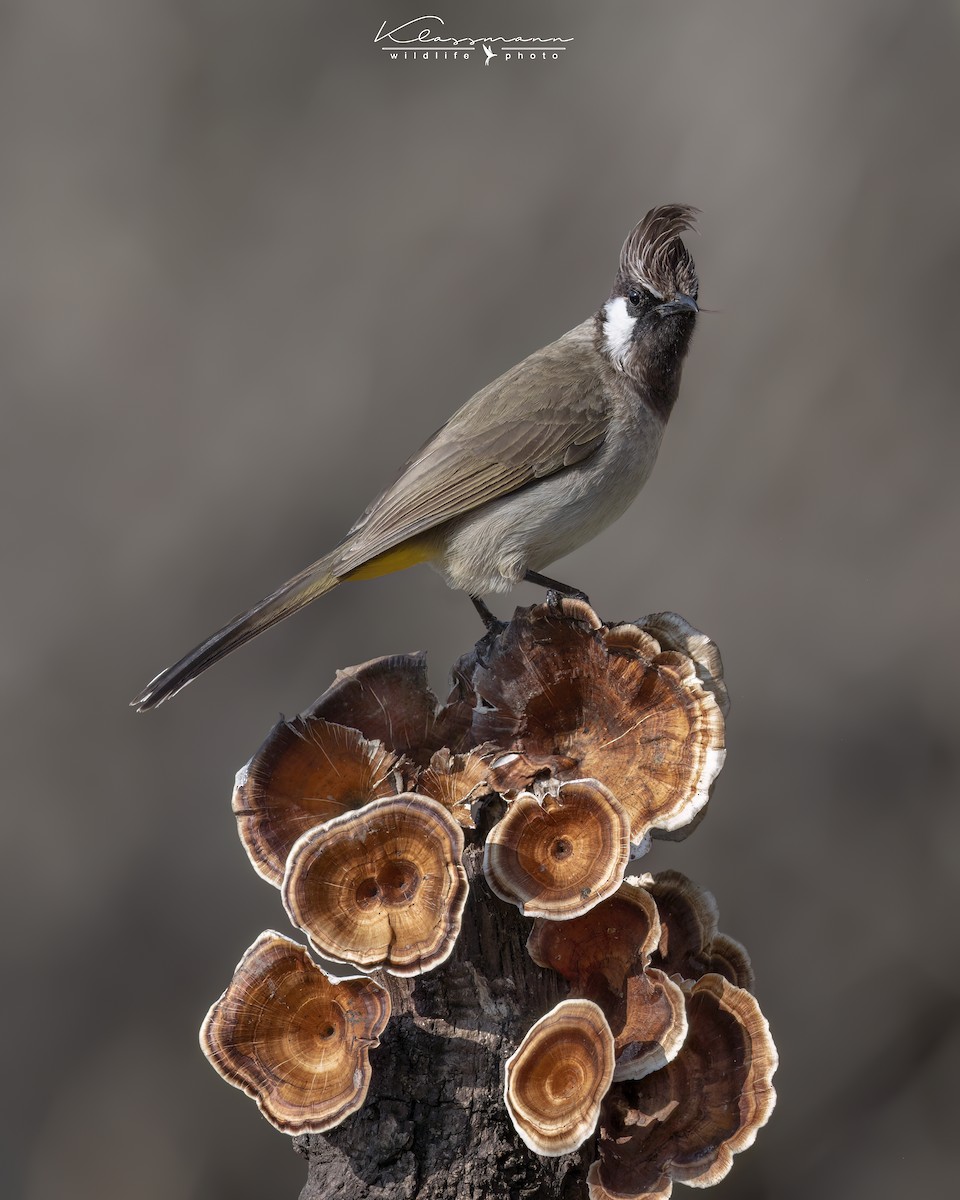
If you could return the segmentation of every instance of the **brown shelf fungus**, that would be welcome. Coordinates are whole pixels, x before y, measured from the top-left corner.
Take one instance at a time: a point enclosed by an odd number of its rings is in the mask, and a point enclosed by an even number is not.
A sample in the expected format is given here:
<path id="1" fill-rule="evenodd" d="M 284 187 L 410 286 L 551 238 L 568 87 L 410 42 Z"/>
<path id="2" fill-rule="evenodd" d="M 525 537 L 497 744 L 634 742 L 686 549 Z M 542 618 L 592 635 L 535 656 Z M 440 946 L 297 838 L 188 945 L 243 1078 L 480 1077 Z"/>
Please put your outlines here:
<path id="1" fill-rule="evenodd" d="M 256 871 L 278 888 L 282 883 L 287 856 L 298 838 L 306 831 L 337 816 L 360 807 L 374 799 L 397 794 L 401 789 L 398 771 L 400 759 L 377 741 L 368 740 L 357 730 L 316 718 L 300 716 L 277 723 L 252 759 L 237 775 L 232 804 L 242 842 Z"/>
<path id="2" fill-rule="evenodd" d="M 677 613 L 661 612 L 642 617 L 635 623 L 655 638 L 663 650 L 676 650 L 689 657 L 694 663 L 698 677 L 705 688 L 713 694 L 725 718 L 729 711 L 729 697 L 723 674 L 723 664 L 716 644 Z"/>
<path id="3" fill-rule="evenodd" d="M 459 749 L 470 718 L 469 709 L 452 702 L 442 706 L 428 685 L 426 655 L 422 653 L 386 656 L 338 671 L 334 682 L 303 714 L 308 718 L 319 718 L 358 729 L 365 737 L 380 741 L 388 748 L 421 764 L 427 763 L 434 752 L 444 747 Z"/>
<path id="4" fill-rule="evenodd" d="M 611 1084 L 614 1068 L 613 1037 L 599 1006 L 583 999 L 565 1000 L 534 1024 L 506 1064 L 504 1096 L 511 1120 L 520 1137 L 534 1153 L 544 1156 L 558 1156 L 575 1150 L 590 1136 L 596 1126 L 602 1100 Z"/>
<path id="5" fill-rule="evenodd" d="M 681 1050 L 688 1028 L 682 987 L 661 971 L 650 967 L 637 971 L 628 977 L 616 1002 L 605 1012 L 615 1038 L 616 1062 L 614 1080 L 640 1079 L 670 1063 Z"/>
<path id="6" fill-rule="evenodd" d="M 720 1181 L 730 1170 L 734 1155 L 752 1145 L 759 1128 L 767 1122 L 776 1100 L 771 1080 L 777 1066 L 777 1054 L 765 1019 L 751 994 L 714 973 L 684 984 L 689 1030 L 681 1051 L 669 1065 L 639 1081 L 614 1084 L 603 1103 L 598 1143 L 599 1157 L 588 1173 L 589 1200 L 667 1200 L 676 1181 L 704 1188 Z"/>
<path id="7" fill-rule="evenodd" d="M 719 933 L 714 899 L 676 871 L 624 880 L 624 870 L 651 836 L 678 839 L 697 827 L 724 756 L 725 689 L 717 647 L 674 613 L 657 613 L 633 623 L 605 624 L 586 601 L 565 598 L 518 611 L 509 623 L 492 622 L 473 650 L 458 661 L 446 704 L 429 690 L 424 655 L 395 655 L 348 668 L 302 716 L 278 724 L 237 780 L 233 811 L 255 869 L 280 887 L 285 909 L 320 955 L 355 966 L 337 981 L 314 964 L 306 950 L 276 933 L 263 934 L 245 955 L 200 1033 L 203 1050 L 223 1077 L 255 1098 L 266 1118 L 285 1134 L 311 1133 L 297 1144 L 308 1160 L 305 1197 L 360 1196 L 374 1179 L 385 1193 L 486 1198 L 504 1193 L 555 1195 L 589 1187 L 592 1200 L 668 1197 L 675 1179 L 704 1186 L 721 1177 L 771 1111 L 776 1054 L 760 1011 L 743 988 L 753 983 L 746 951 Z M 502 1047 L 530 1029 L 504 1068 Z M 384 1037 L 391 1001 L 397 1021 Z"/>
<path id="8" fill-rule="evenodd" d="M 463 832 L 440 802 L 406 792 L 394 798 L 376 801 L 303 834 L 289 855 L 282 891 L 284 905 L 292 922 L 306 932 L 313 948 L 326 958 L 354 964 L 365 970 L 380 968 L 398 976 L 412 976 L 432 969 L 448 958 L 457 937 L 468 892 L 467 876 L 461 862 L 464 845 Z"/>
<path id="9" fill-rule="evenodd" d="M 473 803 L 494 791 L 491 781 L 491 759 L 498 753 L 495 747 L 485 745 L 463 754 L 454 754 L 445 748 L 435 752 L 427 765 L 416 773 L 413 783 L 417 792 L 437 800 L 446 807 L 462 827 L 474 829 Z"/>
<path id="10" fill-rule="evenodd" d="M 631 971 L 646 965 L 659 943 L 661 932 L 659 916 L 654 899 L 647 890 L 631 879 L 624 881 L 615 893 L 588 912 L 561 922 L 536 919 L 527 942 L 528 953 L 537 964 L 552 969 L 564 977 L 577 992 L 595 997 L 604 993 L 618 994 Z"/>
<path id="11" fill-rule="evenodd" d="M 719 933 L 712 939 L 706 954 L 707 972 L 720 974 L 734 985 L 752 992 L 755 986 L 755 979 L 751 961 L 747 950 L 740 942 L 726 934 Z"/>
<path id="12" fill-rule="evenodd" d="M 523 794 L 510 804 L 504 817 L 489 831 L 484 848 L 483 869 L 488 885 L 499 898 L 516 905 L 526 915 L 560 921 L 585 913 L 619 888 L 629 856 L 629 823 L 621 805 L 603 785 L 591 778 L 562 783 L 556 796 Z"/>
<path id="13" fill-rule="evenodd" d="M 457 675 L 473 697 L 470 737 L 474 743 L 492 742 L 511 751 L 497 764 L 496 790 L 514 793 L 551 780 L 591 777 L 598 779 L 619 798 L 631 822 L 631 841 L 639 844 L 652 829 L 674 831 L 689 824 L 703 807 L 725 756 L 723 715 L 712 692 L 701 683 L 694 660 L 677 650 L 663 650 L 657 639 L 636 626 L 605 627 L 584 602 L 563 601 L 559 609 L 546 604 L 518 612 L 512 623 L 483 643 L 483 649 L 458 663 Z"/>
<path id="14" fill-rule="evenodd" d="M 683 994 L 679 986 L 660 971 L 648 967 L 649 960 L 660 940 L 660 924 L 655 903 L 649 893 L 633 881 L 626 881 L 615 894 L 585 914 L 564 922 L 536 921 L 526 946 L 534 962 L 557 971 L 570 983 L 573 994 L 596 1002 L 604 1012 L 615 1038 L 615 1079 L 640 1078 L 675 1058 L 683 1042 L 687 1027 Z"/>
<path id="15" fill-rule="evenodd" d="M 653 965 L 672 975 L 677 975 L 685 979 L 696 979 L 710 972 L 719 973 L 737 986 L 752 990 L 755 982 L 747 950 L 736 940 L 718 932 L 718 907 L 712 894 L 677 870 L 667 870 L 653 875 L 644 875 L 638 879 L 655 900 L 660 917 L 661 929 L 660 942 L 651 959 Z"/>
<path id="16" fill-rule="evenodd" d="M 211 1007 L 200 1031 L 201 1048 L 213 1066 L 227 1081 L 255 1099 L 265 1118 L 279 1130 L 290 1135 L 331 1129 L 364 1104 L 371 1077 L 368 1050 L 376 1046 L 390 1016 L 390 996 L 378 983 L 365 977 L 334 979 L 317 966 L 303 947 L 273 931 L 267 931 L 246 951 L 222 997 Z"/>

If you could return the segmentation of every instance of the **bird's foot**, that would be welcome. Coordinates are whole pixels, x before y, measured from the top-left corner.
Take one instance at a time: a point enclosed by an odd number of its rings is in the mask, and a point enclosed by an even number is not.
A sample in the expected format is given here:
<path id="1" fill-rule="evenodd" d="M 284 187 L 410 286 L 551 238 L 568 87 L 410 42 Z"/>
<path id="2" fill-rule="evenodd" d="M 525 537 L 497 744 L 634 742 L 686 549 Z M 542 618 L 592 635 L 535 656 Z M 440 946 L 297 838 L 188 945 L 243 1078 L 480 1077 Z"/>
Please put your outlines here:
<path id="1" fill-rule="evenodd" d="M 470 598 L 480 617 L 484 624 L 488 634 L 498 635 L 506 626 L 506 623 L 497 618 L 491 611 L 481 598 L 471 595 Z"/>
<path id="2" fill-rule="evenodd" d="M 558 613 L 562 613 L 563 607 L 563 601 L 566 599 L 575 600 L 589 605 L 590 601 L 587 595 L 581 591 L 577 590 L 561 591 L 554 588 L 549 588 L 546 594 L 546 604 L 552 610 Z"/>
<path id="3" fill-rule="evenodd" d="M 550 607 L 559 607 L 561 601 L 564 597 L 590 604 L 589 598 L 584 592 L 571 586 L 532 571 L 527 571 L 523 578 L 527 582 L 547 588 L 547 602 Z"/>

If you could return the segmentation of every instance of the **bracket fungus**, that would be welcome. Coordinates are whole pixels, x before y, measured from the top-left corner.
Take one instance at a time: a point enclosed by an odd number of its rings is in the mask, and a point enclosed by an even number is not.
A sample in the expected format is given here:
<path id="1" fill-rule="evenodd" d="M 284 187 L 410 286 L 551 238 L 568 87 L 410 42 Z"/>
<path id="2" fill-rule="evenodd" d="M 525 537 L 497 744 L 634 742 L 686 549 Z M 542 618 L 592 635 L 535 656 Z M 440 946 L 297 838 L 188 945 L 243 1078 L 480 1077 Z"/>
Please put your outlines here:
<path id="1" fill-rule="evenodd" d="M 615 1040 L 616 1062 L 614 1080 L 640 1079 L 670 1063 L 679 1053 L 687 1034 L 687 1021 L 682 990 L 678 984 L 657 968 L 647 968 L 633 973 L 626 979 L 621 993 L 607 1014 Z"/>
<path id="2" fill-rule="evenodd" d="M 734 939 L 718 932 L 718 907 L 712 894 L 678 871 L 668 870 L 653 875 L 644 875 L 637 880 L 654 898 L 660 917 L 661 931 L 660 942 L 650 961 L 669 975 L 677 975 L 685 979 L 696 979 L 710 972 L 719 973 L 737 986 L 753 990 L 754 978 L 749 957 L 744 947 Z"/>
<path id="3" fill-rule="evenodd" d="M 590 1200 L 668 1200 L 674 1180 L 703 1188 L 719 1182 L 730 1170 L 734 1155 L 750 1146 L 772 1111 L 776 1097 L 771 1081 L 779 1060 L 767 1024 L 751 994 L 713 973 L 695 982 L 684 982 L 689 1029 L 682 1049 L 672 1063 L 641 1080 L 615 1084 L 603 1102 L 598 1143 L 599 1156 L 587 1175 Z"/>
<path id="4" fill-rule="evenodd" d="M 716 644 L 677 613 L 661 612 L 642 617 L 635 624 L 656 639 L 663 650 L 679 651 L 693 661 L 697 675 L 704 687 L 713 694 L 724 717 L 729 713 L 729 697 L 724 677 L 722 660 Z"/>
<path id="5" fill-rule="evenodd" d="M 238 772 L 232 802 L 241 839 L 255 870 L 278 888 L 282 882 L 286 859 L 295 842 L 306 831 L 337 816 L 399 791 L 399 758 L 378 741 L 368 740 L 357 730 L 314 717 L 300 716 L 277 723 L 250 762 Z"/>
<path id="6" fill-rule="evenodd" d="M 335 1126 L 364 1104 L 372 1075 L 367 1053 L 377 1044 L 390 1016 L 390 999 L 384 988 L 366 976 L 334 979 L 313 963 L 304 948 L 275 932 L 267 931 L 246 951 L 223 995 L 211 1008 L 200 1031 L 201 1048 L 213 1066 L 229 1082 L 253 1098 L 268 1121 L 284 1133 L 322 1132 Z"/>
<path id="7" fill-rule="evenodd" d="M 469 710 L 453 701 L 442 706 L 428 685 L 425 653 L 381 657 L 356 666 L 339 670 L 333 683 L 304 713 L 305 718 L 319 718 L 359 730 L 366 738 L 378 740 L 393 751 L 418 763 L 426 763 L 434 752 L 445 747 L 458 748 L 470 718 Z"/>
<path id="8" fill-rule="evenodd" d="M 490 830 L 485 843 L 483 869 L 489 887 L 499 898 L 516 905 L 526 915 L 561 921 L 587 911 L 619 888 L 629 856 L 629 823 L 622 806 L 604 786 L 591 778 L 561 784 L 557 796 L 522 794 L 510 804 L 504 817 Z"/>
<path id="9" fill-rule="evenodd" d="M 394 798 L 376 801 L 307 832 L 298 841 L 289 855 L 282 891 L 283 903 L 293 924 L 305 931 L 316 952 L 330 959 L 354 964 L 364 970 L 380 968 L 398 976 L 410 976 L 430 970 L 448 958 L 458 935 L 468 891 L 467 877 L 461 861 L 464 845 L 462 829 L 438 801 L 407 792 Z"/>
<path id="10" fill-rule="evenodd" d="M 243 845 L 258 873 L 280 888 L 285 911 L 321 956 L 365 972 L 387 971 L 390 991 L 367 976 L 332 979 L 293 941 L 268 931 L 251 946 L 200 1031 L 204 1052 L 223 1077 L 255 1098 L 266 1119 L 287 1134 L 323 1134 L 298 1143 L 310 1162 L 304 1200 L 355 1199 L 377 1178 L 385 1197 L 415 1192 L 424 1200 L 480 1200 L 494 1194 L 566 1195 L 587 1187 L 592 1200 L 666 1199 L 675 1179 L 703 1187 L 721 1178 L 772 1110 L 776 1052 L 755 1000 L 749 958 L 740 943 L 719 933 L 714 897 L 675 870 L 624 879 L 631 853 L 638 858 L 652 836 L 680 840 L 698 825 L 724 757 L 724 718 L 729 703 L 714 643 L 673 612 L 607 625 L 585 600 L 565 598 L 519 610 L 507 625 L 496 623 L 455 668 L 453 688 L 445 704 L 429 689 L 424 655 L 385 656 L 339 672 L 333 684 L 301 716 L 279 722 L 237 778 L 232 803 Z M 583 1182 L 589 1156 L 568 1159 L 596 1131 L 599 1156 Z M 392 1008 L 393 1022 L 371 1071 L 369 1053 L 385 1032 Z M 503 1071 L 502 1046 L 526 1032 Z M 481 873 L 501 904 L 471 884 Z"/>
<path id="11" fill-rule="evenodd" d="M 646 890 L 627 880 L 615 894 L 585 914 L 563 922 L 536 921 L 526 946 L 534 962 L 557 971 L 570 983 L 573 994 L 590 999 L 601 1007 L 615 1037 L 615 1079 L 637 1079 L 663 1066 L 677 1055 L 686 1035 L 687 1025 L 683 994 L 679 986 L 664 973 L 647 965 L 659 942 L 661 930 L 656 905 Z"/>
<path id="12" fill-rule="evenodd" d="M 534 1024 L 506 1064 L 504 1098 L 512 1123 L 525 1144 L 538 1155 L 557 1156 L 577 1149 L 596 1128 L 602 1100 L 612 1081 L 614 1068 L 613 1036 L 599 1007 L 588 1000 L 574 999 L 563 1001 Z"/>
<path id="13" fill-rule="evenodd" d="M 735 985 L 752 992 L 755 986 L 755 980 L 750 957 L 745 947 L 737 940 L 726 934 L 717 933 L 711 941 L 707 950 L 705 961 L 707 972 L 719 974 Z"/>
<path id="14" fill-rule="evenodd" d="M 428 765 L 417 771 L 415 782 L 417 792 L 437 800 L 448 809 L 461 826 L 471 829 L 475 828 L 472 810 L 473 803 L 492 792 L 490 760 L 496 752 L 496 747 L 484 745 L 463 754 L 454 754 L 447 748 L 434 752 Z"/>
<path id="15" fill-rule="evenodd" d="M 536 920 L 527 942 L 528 953 L 538 965 L 552 969 L 563 976 L 579 993 L 618 994 L 630 972 L 637 966 L 645 966 L 658 945 L 661 934 L 660 920 L 654 899 L 647 890 L 628 879 L 609 897 L 590 911 L 561 922 Z"/>
<path id="16" fill-rule="evenodd" d="M 510 748 L 511 753 L 499 766 L 497 789 L 504 792 L 525 790 L 543 781 L 590 777 L 600 780 L 622 803 L 631 823 L 631 841 L 639 844 L 651 829 L 673 831 L 690 823 L 705 804 L 725 756 L 723 715 L 714 694 L 701 682 L 694 660 L 678 650 L 663 650 L 656 638 L 636 625 L 605 626 L 584 602 L 564 600 L 559 606 L 541 605 L 517 613 L 512 623 L 481 642 L 482 650 L 458 663 L 457 675 L 473 697 L 470 739 Z"/>

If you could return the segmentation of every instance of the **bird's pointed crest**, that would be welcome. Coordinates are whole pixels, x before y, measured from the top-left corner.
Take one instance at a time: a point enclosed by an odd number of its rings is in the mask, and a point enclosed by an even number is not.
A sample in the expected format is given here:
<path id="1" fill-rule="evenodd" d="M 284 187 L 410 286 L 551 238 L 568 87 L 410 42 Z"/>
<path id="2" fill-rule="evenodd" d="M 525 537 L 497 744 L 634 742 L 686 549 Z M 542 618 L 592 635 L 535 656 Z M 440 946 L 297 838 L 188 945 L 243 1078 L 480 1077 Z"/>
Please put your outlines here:
<path id="1" fill-rule="evenodd" d="M 620 260 L 620 274 L 623 279 L 639 282 L 660 299 L 668 298 L 679 291 L 696 298 L 698 282 L 693 261 L 680 237 L 686 230 L 695 230 L 699 210 L 689 205 L 670 204 L 656 207 L 650 210 L 628 236 L 622 248 Z"/>

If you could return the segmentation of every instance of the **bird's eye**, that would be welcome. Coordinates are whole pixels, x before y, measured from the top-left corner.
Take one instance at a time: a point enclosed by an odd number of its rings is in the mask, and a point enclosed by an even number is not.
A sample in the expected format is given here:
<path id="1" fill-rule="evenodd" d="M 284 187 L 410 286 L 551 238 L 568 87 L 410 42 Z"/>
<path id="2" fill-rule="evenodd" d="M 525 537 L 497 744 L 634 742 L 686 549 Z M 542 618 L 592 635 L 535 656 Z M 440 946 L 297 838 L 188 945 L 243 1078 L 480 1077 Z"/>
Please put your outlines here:
<path id="1" fill-rule="evenodd" d="M 642 294 L 638 289 L 634 288 L 629 291 L 627 295 L 627 299 L 632 306 L 637 307 L 641 305 L 643 298 Z"/>

